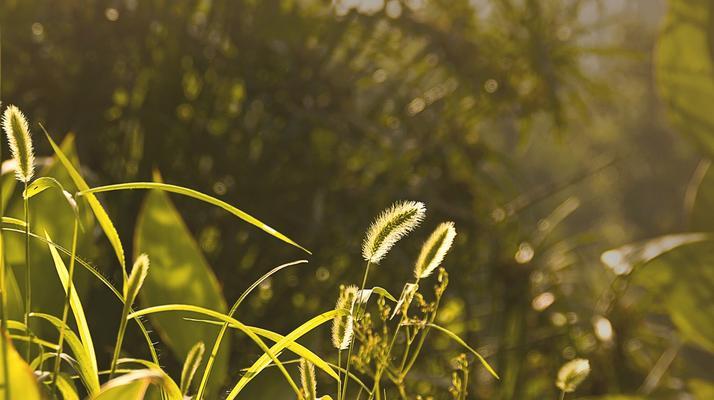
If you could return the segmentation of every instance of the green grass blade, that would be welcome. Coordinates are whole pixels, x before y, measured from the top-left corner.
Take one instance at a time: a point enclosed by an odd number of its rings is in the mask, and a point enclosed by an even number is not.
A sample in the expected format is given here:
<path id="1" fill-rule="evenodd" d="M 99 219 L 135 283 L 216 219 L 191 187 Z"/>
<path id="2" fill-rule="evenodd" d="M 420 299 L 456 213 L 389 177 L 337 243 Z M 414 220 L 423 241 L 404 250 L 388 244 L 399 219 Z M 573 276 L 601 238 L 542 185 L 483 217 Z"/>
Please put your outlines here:
<path id="1" fill-rule="evenodd" d="M 313 318 L 301 325 L 271 347 L 270 351 L 273 353 L 279 353 L 290 344 L 295 342 L 300 337 L 318 327 L 324 323 L 330 321 L 339 313 L 345 311 L 337 310 L 331 310 Z M 248 369 L 246 373 L 233 388 L 227 397 L 227 400 L 231 400 L 235 398 L 242 389 L 270 363 L 270 358 L 265 355 L 263 355 Z"/>
<path id="2" fill-rule="evenodd" d="M 32 312 L 30 316 L 42 319 L 47 321 L 55 327 L 58 331 L 63 328 L 65 329 L 65 339 L 72 351 L 77 361 L 81 378 L 87 389 L 90 394 L 97 393 L 99 389 L 98 371 L 93 368 L 90 354 L 87 352 L 80 339 L 69 327 L 63 324 L 62 320 L 54 316 L 42 313 Z"/>
<path id="3" fill-rule="evenodd" d="M 80 257 L 76 257 L 76 261 L 107 287 L 119 300 L 123 304 L 124 302 L 122 293 L 105 277 L 96 268 Z M 143 322 L 139 319 L 135 319 L 138 326 L 141 331 L 146 343 L 153 362 L 158 364 L 158 355 L 152 340 Z M 46 244 L 51 244 L 62 253 L 68 256 L 71 256 L 71 251 L 56 243 L 50 241 L 32 232 L 30 234 L 31 238 L 41 241 Z M 25 231 L 11 228 L 2 228 L 3 231 L 24 235 Z M 131 308 L 129 312 L 134 312 Z"/>
<path id="4" fill-rule="evenodd" d="M 118 234 L 109 216 L 97 198 L 91 193 L 84 194 L 84 196 L 103 230 L 107 236 L 113 248 L 122 269 L 122 274 L 125 281 L 127 278 L 126 265 L 124 251 Z M 89 186 L 60 148 L 53 140 L 43 126 L 40 125 L 45 134 L 57 157 L 69 174 L 74 183 L 80 191 L 85 191 L 89 189 Z"/>
<path id="5" fill-rule="evenodd" d="M 0 398 L 5 398 L 7 394 L 6 388 L 11 387 L 11 399 L 34 400 L 38 400 L 42 399 L 35 375 L 28 365 L 17 352 L 9 339 L 2 333 L 0 340 L 5 340 L 5 345 L 0 346 L 0 357 L 7 357 L 8 362 L 7 364 L 9 369 L 5 370 L 4 363 L 0 363 Z"/>
<path id="6" fill-rule="evenodd" d="M 133 358 L 123 358 L 118 360 L 119 365 L 131 363 L 141 365 L 151 370 L 159 373 L 162 377 L 162 389 L 168 400 L 183 400 L 184 397 L 175 381 L 167 374 L 163 370 L 160 366 L 152 362 L 146 360 Z"/>
<path id="7" fill-rule="evenodd" d="M 484 358 L 475 350 L 471 347 L 457 335 L 451 331 L 445 328 L 432 323 L 428 323 L 425 325 L 438 330 L 448 336 L 453 340 L 467 349 L 477 357 L 481 363 L 488 371 L 492 375 L 496 378 L 500 379 L 499 375 L 495 371 Z"/>
<path id="8" fill-rule="evenodd" d="M 198 399 L 202 399 L 210 376 L 213 364 L 216 358 L 228 326 L 228 324 L 224 323 L 215 340 L 200 382 L 196 397 Z M 307 263 L 307 260 L 299 260 L 277 266 L 269 271 L 254 282 L 246 289 L 232 306 L 227 316 L 233 317 L 243 300 L 257 287 L 264 281 L 271 276 L 281 270 L 289 267 Z"/>
<path id="9" fill-rule="evenodd" d="M 73 284 L 70 296 L 70 307 L 75 319 L 81 340 L 81 342 L 89 358 L 92 374 L 93 376 L 97 376 L 98 370 L 95 351 L 91 333 L 81 301 Z M 48 241 L 48 246 L 52 256 L 56 270 L 65 292 L 69 289 L 69 274 L 64 262 L 56 249 L 51 243 L 51 237 L 45 231 L 45 235 Z M 96 388 L 98 390 L 98 380 Z"/>
<path id="10" fill-rule="evenodd" d="M 310 361 L 317 367 L 325 372 L 337 381 L 339 381 L 339 376 L 329 364 L 310 350 L 296 342 L 293 342 L 288 344 L 286 348 L 297 355 Z M 276 343 L 284 339 L 284 336 L 272 331 L 258 327 L 248 326 L 248 328 L 258 335 L 266 338 Z M 186 318 L 187 320 L 197 322 L 218 325 L 222 325 L 222 323 L 217 321 L 198 319 Z M 235 328 L 231 325 L 228 325 L 232 328 Z"/>
<path id="11" fill-rule="evenodd" d="M 274 351 L 266 345 L 263 341 L 244 324 L 233 318 L 219 312 L 201 307 L 182 304 L 167 304 L 169 305 L 156 306 L 143 309 L 132 313 L 128 315 L 129 319 L 161 312 L 178 311 L 183 311 L 192 312 L 208 316 L 230 324 L 234 326 L 245 334 L 259 346 L 264 353 L 262 357 L 272 361 L 278 366 L 288 382 L 299 398 L 301 397 L 300 390 L 290 375 L 276 356 Z M 229 395 L 228 400 L 235 398 Z"/>
<path id="12" fill-rule="evenodd" d="M 59 191 L 69 207 L 73 210 L 75 217 L 78 221 L 80 219 L 77 205 L 73 198 L 68 196 L 67 192 L 59 181 L 52 177 L 46 176 L 38 178 L 30 184 L 27 189 L 23 194 L 23 197 L 29 199 L 39 194 L 48 189 L 52 188 Z"/>
<path id="13" fill-rule="evenodd" d="M 110 185 L 91 188 L 82 188 L 78 194 L 81 196 L 92 196 L 96 193 L 120 190 L 147 189 L 154 189 L 179 194 L 200 200 L 223 209 L 243 220 L 255 226 L 269 234 L 310 254 L 311 252 L 283 234 L 254 217 L 239 209 L 227 203 L 215 198 L 197 191 L 179 186 L 156 182 L 133 182 L 127 183 Z"/>
<path id="14" fill-rule="evenodd" d="M 15 218 L 2 216 L 2 223 L 19 226 L 24 228 L 26 224 L 25 221 Z"/>
<path id="15" fill-rule="evenodd" d="M 63 400 L 79 400 L 79 396 L 71 382 L 63 375 L 59 374 L 56 378 L 56 386 L 61 395 Z"/>

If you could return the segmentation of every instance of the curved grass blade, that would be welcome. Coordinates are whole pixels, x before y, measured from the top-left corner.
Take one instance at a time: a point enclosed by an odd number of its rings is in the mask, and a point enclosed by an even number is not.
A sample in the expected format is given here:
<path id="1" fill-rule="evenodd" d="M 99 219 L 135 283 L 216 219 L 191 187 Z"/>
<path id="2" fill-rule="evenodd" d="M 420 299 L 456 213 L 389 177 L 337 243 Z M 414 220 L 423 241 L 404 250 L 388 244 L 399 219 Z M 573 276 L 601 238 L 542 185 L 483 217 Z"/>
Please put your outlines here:
<path id="1" fill-rule="evenodd" d="M 478 358 L 482 365 L 486 368 L 489 373 L 497 379 L 500 379 L 499 375 L 495 371 L 489 364 L 483 356 L 482 356 L 465 342 L 457 335 L 451 331 L 445 328 L 435 324 L 431 323 L 427 323 L 424 325 L 434 328 L 450 337 L 453 340 L 467 349 Z"/>
<path id="2" fill-rule="evenodd" d="M 135 228 L 133 249 L 135 256 L 142 252 L 149 254 L 151 259 L 151 271 L 144 281 L 140 296 L 142 307 L 148 307 L 165 304 L 182 303 L 203 307 L 225 313 L 228 307 L 219 282 L 200 247 L 167 193 L 160 191 L 151 191 L 146 193 L 139 212 Z M 178 361 L 182 362 L 196 342 L 211 343 L 219 329 L 214 327 L 187 323 L 177 314 L 150 315 L 150 320 Z M 222 352 L 218 353 L 215 362 L 214 384 L 209 387 L 211 394 L 207 397 L 216 397 L 228 373 L 229 365 L 229 342 L 225 341 Z"/>
<path id="3" fill-rule="evenodd" d="M 286 348 L 297 355 L 310 361 L 317 367 L 325 372 L 337 381 L 339 381 L 339 375 L 331 368 L 329 363 L 325 361 L 310 350 L 296 342 L 293 342 L 288 344 Z M 248 328 L 258 335 L 266 338 L 276 343 L 284 339 L 284 336 L 272 331 L 258 327 L 248 326 Z M 217 325 L 221 325 L 221 322 L 209 320 L 201 319 L 186 318 L 187 320 L 197 322 Z M 230 328 L 235 328 L 235 327 L 229 324 Z"/>
<path id="4" fill-rule="evenodd" d="M 118 365 L 132 363 L 141 365 L 151 370 L 159 373 L 162 377 L 162 390 L 168 400 L 183 400 L 184 397 L 175 381 L 167 374 L 163 370 L 160 366 L 152 362 L 146 360 L 133 358 L 123 358 L 118 360 Z"/>
<path id="5" fill-rule="evenodd" d="M 91 273 L 111 291 L 119 300 L 123 305 L 123 295 L 105 276 L 94 267 L 82 258 L 77 255 L 76 261 Z M 153 342 L 144 324 L 140 319 L 136 319 L 136 323 L 141 331 L 146 343 L 153 362 L 158 364 L 158 356 Z M 31 232 L 29 237 L 41 241 L 46 244 L 50 244 L 65 255 L 71 256 L 71 252 L 59 244 L 52 242 L 36 234 Z M 23 235 L 25 234 L 24 230 L 20 230 L 11 228 L 2 228 L 3 231 L 15 233 Z M 129 312 L 133 312 L 132 308 Z"/>
<path id="6" fill-rule="evenodd" d="M 269 234 L 310 254 L 311 252 L 294 241 L 256 218 L 237 208 L 227 203 L 215 198 L 192 189 L 185 188 L 180 186 L 156 182 L 133 182 L 128 183 L 109 185 L 83 189 L 77 194 L 80 196 L 92 196 L 97 193 L 120 190 L 147 189 L 154 189 L 179 194 L 200 200 L 223 209 L 243 220 L 255 226 Z"/>
<path id="7" fill-rule="evenodd" d="M 288 382 L 299 398 L 301 398 L 301 394 L 300 390 L 290 375 L 285 369 L 273 351 L 254 333 L 245 325 L 237 320 L 216 311 L 201 307 L 182 304 L 167 304 L 169 305 L 156 306 L 143 309 L 129 314 L 129 319 L 161 312 L 178 311 L 183 311 L 192 312 L 212 317 L 235 326 L 238 329 L 244 333 L 259 346 L 264 353 L 260 358 L 265 357 L 269 360 L 272 360 L 278 366 Z M 228 400 L 236 396 L 230 397 L 229 394 Z"/>
<path id="8" fill-rule="evenodd" d="M 65 329 L 65 339 L 75 356 L 79 368 L 78 372 L 89 393 L 93 394 L 98 392 L 100 387 L 98 377 L 98 371 L 93 368 L 91 356 L 87 351 L 78 336 L 65 324 L 63 324 L 62 320 L 54 316 L 42 313 L 32 312 L 29 317 L 36 317 L 47 321 L 58 329 Z"/>
<path id="9" fill-rule="evenodd" d="M 98 200 L 91 192 L 84 195 L 84 196 L 103 230 L 107 236 L 121 266 L 123 279 L 126 280 L 127 276 L 124 251 L 119 237 L 117 231 L 107 213 Z M 55 153 L 58 159 L 63 165 L 69 174 L 74 183 L 80 191 L 88 190 L 89 186 L 59 147 L 49 135 L 44 126 L 40 125 Z"/>
<path id="10" fill-rule="evenodd" d="M 347 372 L 345 368 L 340 367 L 335 364 L 327 362 L 327 364 L 331 367 L 337 370 L 342 373 L 348 373 L 349 378 L 353 380 L 356 383 L 361 386 L 361 390 L 364 390 L 367 394 L 368 399 L 372 396 L 372 392 L 363 381 L 360 380 L 357 376 L 350 372 Z M 293 360 L 283 361 L 283 365 L 299 363 L 299 359 L 295 359 Z M 246 372 L 247 368 L 242 370 L 242 372 Z M 273 365 L 269 365 L 268 367 L 273 367 Z"/>
<path id="11" fill-rule="evenodd" d="M 331 310 L 315 317 L 306 322 L 281 339 L 269 349 L 271 353 L 279 353 L 290 344 L 295 342 L 299 338 L 324 323 L 332 320 L 336 315 L 346 311 L 340 310 Z M 233 388 L 227 397 L 227 400 L 231 400 L 235 398 L 246 385 L 270 363 L 270 358 L 265 355 L 263 355 L 248 369 L 246 373 Z"/>
<path id="12" fill-rule="evenodd" d="M 102 386 L 101 391 L 96 395 L 91 397 L 92 400 L 143 400 L 150 385 L 155 384 L 161 384 L 165 375 L 153 369 L 145 369 L 143 370 L 136 370 L 111 380 Z"/>
<path id="13" fill-rule="evenodd" d="M 82 345 L 89 358 L 92 375 L 97 377 L 98 369 L 95 351 L 90 329 L 87 321 L 81 301 L 74 286 L 72 285 L 69 299 L 70 307 L 75 319 L 81 340 Z M 69 273 L 61 257 L 55 247 L 51 244 L 52 240 L 48 233 L 44 232 L 48 241 L 48 245 L 55 267 L 57 274 L 66 293 L 69 287 Z M 99 385 L 97 380 L 96 386 L 92 388 L 98 390 Z"/>
<path id="14" fill-rule="evenodd" d="M 202 377 L 196 396 L 197 399 L 202 399 L 206 388 L 213 364 L 216 358 L 224 336 L 228 327 L 228 323 L 224 323 L 215 340 L 205 368 Z M 301 264 L 307 263 L 307 260 L 300 260 L 280 265 L 272 269 L 250 285 L 241 295 L 232 306 L 227 316 L 233 317 L 243 300 L 257 287 L 264 281 L 277 272 L 285 268 Z"/>

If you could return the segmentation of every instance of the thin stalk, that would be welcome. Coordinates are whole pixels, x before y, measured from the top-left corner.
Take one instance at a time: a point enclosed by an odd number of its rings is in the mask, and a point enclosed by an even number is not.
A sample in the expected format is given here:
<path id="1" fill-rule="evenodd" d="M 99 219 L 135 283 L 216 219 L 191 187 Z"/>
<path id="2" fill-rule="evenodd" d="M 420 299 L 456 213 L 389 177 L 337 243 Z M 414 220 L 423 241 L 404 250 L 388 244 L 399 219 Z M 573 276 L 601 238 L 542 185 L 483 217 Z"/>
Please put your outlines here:
<path id="1" fill-rule="evenodd" d="M 405 368 L 400 371 L 400 378 L 403 379 L 408 373 L 415 363 L 425 341 L 426 337 L 429 333 L 430 327 L 426 326 L 421 334 L 415 350 Z M 436 303 L 434 308 L 434 312 L 429 319 L 429 323 L 433 323 L 435 319 L 436 315 L 436 311 L 438 310 L 441 298 L 440 297 L 436 299 Z"/>
<path id="2" fill-rule="evenodd" d="M 31 296 L 31 275 L 30 252 L 30 236 L 29 232 L 30 228 L 29 209 L 29 199 L 23 196 L 24 198 L 23 202 L 25 225 L 25 259 L 26 263 L 25 274 L 25 306 L 24 321 L 30 341 L 26 351 L 26 360 L 31 360 L 32 337 L 30 334 L 29 315 L 32 309 Z M 24 193 L 27 193 L 27 182 L 24 182 Z"/>
<path id="3" fill-rule="evenodd" d="M 65 329 L 67 322 L 70 303 L 70 296 L 73 289 L 73 278 L 75 262 L 78 230 L 78 219 L 75 217 L 74 224 L 73 234 L 70 263 L 68 275 L 67 291 L 66 293 L 62 319 L 62 323 L 59 334 L 58 347 L 55 359 L 52 378 L 52 387 L 56 386 L 57 378 L 59 371 L 61 358 L 60 356 L 62 352 L 65 333 Z"/>
<path id="4" fill-rule="evenodd" d="M 341 371 L 338 369 L 341 368 L 341 358 L 342 350 L 338 350 L 338 360 L 337 367 L 338 365 L 337 375 L 338 373 L 337 389 L 336 393 L 339 400 L 340 391 L 342 383 L 341 378 Z M 345 376 L 345 379 L 347 379 L 347 376 Z"/>
<path id="5" fill-rule="evenodd" d="M 384 360 L 379 364 L 378 363 L 375 378 L 375 388 L 379 383 L 384 369 L 388 367 L 390 363 L 390 358 L 391 352 L 398 336 L 400 329 L 406 317 L 406 312 L 402 312 L 401 317 L 389 344 L 386 356 Z M 413 284 L 418 285 L 419 281 L 418 277 Z M 377 390 L 377 399 L 380 399 L 380 394 Z M 372 393 L 375 393 L 374 387 Z"/>
<path id="6" fill-rule="evenodd" d="M 351 339 L 346 361 L 346 374 L 349 374 L 351 363 L 351 355 L 353 348 L 355 340 L 355 335 L 353 335 Z M 359 294 L 360 296 L 366 285 L 366 284 L 371 263 L 367 261 L 363 278 Z M 347 393 L 348 380 L 345 380 L 343 387 L 341 396 L 338 397 L 338 399 L 344 400 Z M 357 305 L 356 315 L 359 315 L 362 304 L 360 300 Z"/>
<path id="7" fill-rule="evenodd" d="M 559 398 L 560 400 L 564 400 L 565 398 L 565 394 L 566 394 L 564 390 L 561 390 L 561 392 Z"/>
<path id="8" fill-rule="evenodd" d="M 9 367 L 7 349 L 7 301 L 6 282 L 4 256 L 4 246 L 2 232 L 0 229 L 0 315 L 0 334 L 3 336 L 0 339 L 0 345 L 2 350 L 3 380 L 5 384 L 5 400 L 11 400 L 9 373 Z M 0 183 L 0 217 L 4 216 L 4 209 L 2 185 Z M 2 81 L 1 77 L 2 55 L 2 31 L 0 28 L 0 85 Z M 1 145 L 0 147 L 0 161 L 2 158 Z"/>
<path id="9" fill-rule="evenodd" d="M 118 360 L 122 345 L 123 340 L 127 325 L 128 320 L 128 316 L 131 306 L 125 299 L 121 317 L 120 324 L 117 335 L 116 344 L 114 350 L 110 368 L 110 374 L 109 378 L 110 380 L 114 377 L 116 370 Z"/>

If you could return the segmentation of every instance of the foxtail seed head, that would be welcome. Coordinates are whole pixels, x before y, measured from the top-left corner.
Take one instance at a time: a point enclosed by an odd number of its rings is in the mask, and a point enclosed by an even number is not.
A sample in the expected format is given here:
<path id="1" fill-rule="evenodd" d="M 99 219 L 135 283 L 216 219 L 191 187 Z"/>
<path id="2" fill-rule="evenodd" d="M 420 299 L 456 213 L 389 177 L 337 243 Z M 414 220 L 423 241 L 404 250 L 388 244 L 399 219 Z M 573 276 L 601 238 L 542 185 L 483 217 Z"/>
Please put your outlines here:
<path id="1" fill-rule="evenodd" d="M 377 264 L 382 260 L 396 242 L 413 230 L 423 220 L 426 209 L 423 203 L 410 201 L 396 203 L 381 213 L 369 228 L 362 247 L 363 258 L 370 263 Z"/>
<path id="2" fill-rule="evenodd" d="M 456 231 L 453 222 L 444 222 L 438 226 L 423 245 L 415 266 L 414 274 L 417 279 L 429 277 L 437 267 L 439 267 L 450 248 L 456 235 Z"/>
<path id="3" fill-rule="evenodd" d="M 299 363 L 300 367 L 301 386 L 306 396 L 306 400 L 317 400 L 317 384 L 315 370 L 315 365 L 303 358 L 301 358 Z"/>
<path id="4" fill-rule="evenodd" d="M 559 371 L 556 382 L 556 386 L 564 392 L 573 392 L 587 377 L 590 371 L 590 365 L 588 360 L 584 359 L 574 359 L 563 365 Z"/>
<path id="5" fill-rule="evenodd" d="M 16 163 L 16 176 L 19 181 L 27 183 L 31 180 L 34 174 L 34 152 L 28 124 L 26 119 L 22 112 L 14 105 L 9 105 L 3 113 L 2 122 L 2 127 L 5 132 L 12 156 Z"/>
<path id="6" fill-rule="evenodd" d="M 341 310 L 344 312 L 335 316 L 333 320 L 332 331 L 332 343 L 335 348 L 339 350 L 344 350 L 348 348 L 352 338 L 353 332 L 353 318 L 349 313 L 358 290 L 357 286 L 353 285 L 346 287 L 342 287 L 335 308 L 337 311 Z"/>
<path id="7" fill-rule="evenodd" d="M 147 275 L 149 267 L 149 259 L 146 254 L 142 254 L 136 259 L 124 288 L 124 295 L 126 304 L 132 305 Z"/>

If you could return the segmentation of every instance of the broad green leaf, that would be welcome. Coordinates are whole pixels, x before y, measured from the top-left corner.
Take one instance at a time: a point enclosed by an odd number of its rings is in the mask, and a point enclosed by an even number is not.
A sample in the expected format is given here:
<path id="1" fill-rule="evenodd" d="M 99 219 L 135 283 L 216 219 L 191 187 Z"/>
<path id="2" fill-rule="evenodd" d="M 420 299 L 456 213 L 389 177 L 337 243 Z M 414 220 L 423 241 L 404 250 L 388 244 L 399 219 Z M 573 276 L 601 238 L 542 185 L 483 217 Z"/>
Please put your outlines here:
<path id="1" fill-rule="evenodd" d="M 118 365 L 129 364 L 138 364 L 160 374 L 162 378 L 161 388 L 167 400 L 183 400 L 184 397 L 175 381 L 167 374 L 163 370 L 160 366 L 152 362 L 140 359 L 129 358 L 118 359 Z"/>
<path id="2" fill-rule="evenodd" d="M 14 348 L 12 342 L 6 337 L 2 337 L 3 342 L 0 346 L 0 360 L 7 354 L 8 368 L 8 374 L 9 382 L 5 382 L 5 376 L 4 363 L 0 362 L 0 398 L 4 399 L 7 395 L 8 387 L 11 399 L 38 400 L 42 398 L 40 392 L 34 373 Z"/>
<path id="3" fill-rule="evenodd" d="M 70 327 L 65 325 L 65 340 L 70 349 L 71 349 L 78 364 L 80 376 L 90 394 L 97 393 L 99 389 L 98 373 L 93 368 L 91 356 L 87 351 L 78 336 L 72 331 Z M 47 321 L 51 324 L 59 331 L 63 326 L 62 320 L 54 316 L 42 313 L 33 313 L 29 316 L 40 318 Z"/>
<path id="4" fill-rule="evenodd" d="M 714 352 L 714 293 L 711 289 L 714 285 L 714 245 L 710 242 L 694 244 L 682 247 L 664 254 L 645 265 L 631 276 L 634 283 L 646 288 L 658 298 L 660 303 L 669 314 L 672 321 L 681 333 L 682 337 L 708 351 Z"/>
<path id="5" fill-rule="evenodd" d="M 299 397 L 300 390 L 299 389 L 290 375 L 286 370 L 273 351 L 254 333 L 245 325 L 237 320 L 224 314 L 206 308 L 184 304 L 169 304 L 165 305 L 151 307 L 130 313 L 127 319 L 136 318 L 147 315 L 166 312 L 170 312 L 183 311 L 195 313 L 211 317 L 234 326 L 249 337 L 252 341 L 256 343 L 264 353 L 267 358 L 275 363 L 285 377 L 291 387 Z"/>
<path id="6" fill-rule="evenodd" d="M 710 156 L 714 155 L 714 115 L 711 111 L 711 104 L 714 104 L 714 66 L 712 60 L 712 45 L 709 30 L 711 29 L 714 3 L 707 1 L 679 0 L 669 0 L 669 8 L 664 25 L 659 36 L 655 54 L 655 73 L 660 96 L 667 108 L 670 119 L 681 133 L 686 135 L 700 146 L 701 150 Z"/>
<path id="7" fill-rule="evenodd" d="M 259 228 L 269 234 L 310 254 L 311 252 L 298 244 L 291 239 L 256 218 L 237 208 L 227 203 L 215 198 L 197 191 L 179 186 L 157 182 L 133 182 L 131 183 L 126 183 L 96 187 L 91 189 L 83 189 L 78 195 L 89 195 L 102 192 L 121 190 L 146 189 L 154 189 L 179 194 L 197 199 L 221 208 L 227 211 L 241 219 Z"/>
<path id="8" fill-rule="evenodd" d="M 484 358 L 475 350 L 471 347 L 457 335 L 451 331 L 447 329 L 436 324 L 431 323 L 427 323 L 426 326 L 433 328 L 447 335 L 453 340 L 471 352 L 481 363 L 487 370 L 491 375 L 498 379 L 500 379 L 498 374 L 495 371 Z"/>
<path id="9" fill-rule="evenodd" d="M 324 323 L 332 320 L 341 310 L 332 310 L 319 315 L 306 322 L 294 330 L 286 336 L 277 342 L 270 348 L 270 352 L 274 354 L 278 354 L 290 344 L 293 343 L 302 336 L 318 327 Z M 271 360 L 269 356 L 264 353 L 246 372 L 246 373 L 233 388 L 227 397 L 227 400 L 235 399 L 242 389 L 256 376 L 265 368 L 268 366 Z"/>
<path id="10" fill-rule="evenodd" d="M 147 307 L 173 303 L 184 303 L 203 307 L 225 313 L 227 307 L 219 283 L 198 245 L 195 241 L 178 212 L 166 194 L 159 191 L 153 191 L 148 193 L 139 213 L 134 240 L 134 250 L 136 254 L 147 253 L 151 261 L 151 266 L 139 296 L 142 304 Z M 194 344 L 200 341 L 208 343 L 213 342 L 219 328 L 208 326 L 197 326 L 182 319 L 180 315 L 164 314 L 149 317 L 164 341 L 172 350 L 177 359 L 183 362 Z M 215 361 L 214 389 L 218 389 L 225 378 L 227 371 L 229 344 L 227 341 Z"/>
<path id="11" fill-rule="evenodd" d="M 70 307 L 75 319 L 81 340 L 82 345 L 89 359 L 91 370 L 91 375 L 95 377 L 98 375 L 98 370 L 94 346 L 90 330 L 81 301 L 73 284 L 70 294 Z M 56 248 L 51 244 L 52 238 L 46 232 L 46 237 L 48 240 L 48 246 L 51 253 L 57 274 L 62 283 L 65 293 L 67 292 L 69 284 L 69 273 L 63 261 Z M 92 382 L 90 394 L 99 388 L 98 378 L 96 382 Z"/>
<path id="12" fill-rule="evenodd" d="M 137 370 L 113 379 L 102 386 L 101 391 L 90 398 L 94 400 L 143 400 L 150 385 L 161 385 L 163 380 L 163 374 L 153 369 L 147 369 L 143 370 Z"/>
<path id="13" fill-rule="evenodd" d="M 86 193 L 85 197 L 98 222 L 104 231 L 112 246 L 122 269 L 122 273 L 125 280 L 127 276 L 124 251 L 118 234 L 111 220 L 99 201 L 92 193 Z M 66 155 L 64 150 L 56 144 L 44 128 L 42 128 L 57 157 L 64 167 L 66 171 L 76 187 L 77 190 L 82 191 L 89 189 L 88 185 L 74 166 L 75 163 Z M 73 136 L 69 135 L 65 138 L 64 142 L 73 142 Z"/>
<path id="14" fill-rule="evenodd" d="M 32 232 L 48 232 L 55 242 L 69 248 L 72 241 L 72 229 L 76 214 L 67 204 L 68 200 L 60 190 L 46 190 L 40 194 L 29 199 L 31 228 Z M 44 243 L 33 241 L 30 244 L 31 257 L 32 301 L 33 310 L 61 316 L 65 290 L 58 279 L 48 279 L 48 271 L 55 274 L 46 268 L 53 265 L 52 257 Z M 25 240 L 24 235 L 9 234 L 4 236 L 7 252 L 7 261 L 15 270 L 19 285 L 24 288 L 25 274 Z M 53 181 L 68 191 L 74 191 L 76 187 L 62 165 L 55 157 L 40 171 L 38 181 L 43 182 L 51 187 Z M 79 253 L 91 256 L 94 248 L 91 235 L 79 235 L 77 248 Z M 22 196 L 17 196 L 10 204 L 7 215 L 24 220 Z M 88 274 L 78 271 L 74 279 L 77 292 L 81 295 L 87 292 L 90 283 Z M 61 145 L 63 153 L 74 162 L 78 162 L 72 137 L 68 137 Z M 86 208 L 80 215 L 81 223 L 90 233 L 93 225 L 91 212 Z M 37 334 L 42 335 L 46 325 L 35 329 Z"/>

